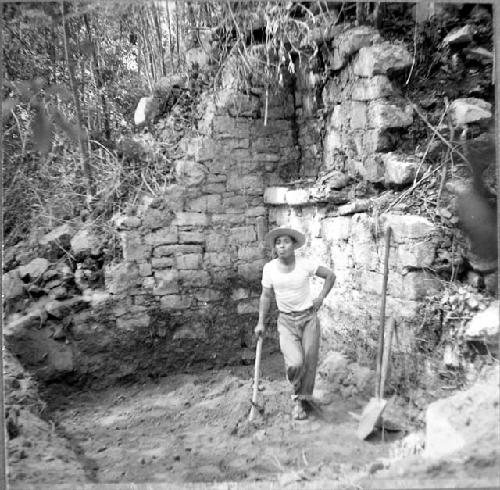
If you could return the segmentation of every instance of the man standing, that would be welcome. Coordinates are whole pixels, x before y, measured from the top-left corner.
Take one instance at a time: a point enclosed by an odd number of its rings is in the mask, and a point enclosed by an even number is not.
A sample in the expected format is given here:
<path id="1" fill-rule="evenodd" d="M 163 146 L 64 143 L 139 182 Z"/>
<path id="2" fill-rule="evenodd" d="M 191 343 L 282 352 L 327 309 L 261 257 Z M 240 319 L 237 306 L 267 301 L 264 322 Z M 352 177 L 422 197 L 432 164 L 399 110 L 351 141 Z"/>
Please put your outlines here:
<path id="1" fill-rule="evenodd" d="M 306 237 L 298 231 L 290 228 L 277 228 L 266 234 L 266 241 L 275 251 L 277 257 L 263 266 L 262 289 L 259 307 L 259 318 L 255 333 L 258 337 L 264 333 L 266 319 L 274 292 L 279 313 L 277 324 L 280 346 L 285 362 L 287 378 L 292 385 L 294 392 L 292 396 L 294 402 L 293 417 L 299 421 L 308 417 L 302 402 L 311 398 L 313 392 L 319 351 L 320 329 L 317 312 L 335 282 L 335 276 L 333 271 L 310 260 L 295 256 L 295 250 L 304 245 Z M 312 298 L 310 287 L 310 277 L 315 275 L 326 280 L 318 298 Z"/>

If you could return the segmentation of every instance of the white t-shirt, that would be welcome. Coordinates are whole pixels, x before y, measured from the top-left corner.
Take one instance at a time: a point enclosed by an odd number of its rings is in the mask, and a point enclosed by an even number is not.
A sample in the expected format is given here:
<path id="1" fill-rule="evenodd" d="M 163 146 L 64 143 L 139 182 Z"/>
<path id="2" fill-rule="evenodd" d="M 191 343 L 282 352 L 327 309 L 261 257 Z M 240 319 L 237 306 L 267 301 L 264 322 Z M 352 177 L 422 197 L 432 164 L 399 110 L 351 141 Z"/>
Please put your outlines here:
<path id="1" fill-rule="evenodd" d="M 301 257 L 296 257 L 294 270 L 287 273 L 280 272 L 278 269 L 278 259 L 274 259 L 264 265 L 263 270 L 262 285 L 267 288 L 273 288 L 275 295 L 278 308 L 282 312 L 287 313 L 294 311 L 300 311 L 308 309 L 313 306 L 310 288 L 310 277 L 314 276 L 319 266 L 317 262 Z"/>

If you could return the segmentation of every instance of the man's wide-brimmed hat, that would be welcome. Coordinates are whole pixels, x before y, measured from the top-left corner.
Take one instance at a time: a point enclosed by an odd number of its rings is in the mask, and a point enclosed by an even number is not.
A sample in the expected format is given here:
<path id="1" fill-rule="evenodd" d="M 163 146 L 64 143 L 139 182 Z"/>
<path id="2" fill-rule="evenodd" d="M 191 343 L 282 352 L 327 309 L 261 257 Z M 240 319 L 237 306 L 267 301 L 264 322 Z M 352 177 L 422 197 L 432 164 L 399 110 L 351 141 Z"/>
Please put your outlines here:
<path id="1" fill-rule="evenodd" d="M 294 229 L 286 227 L 280 227 L 272 230 L 266 235 L 265 240 L 270 247 L 274 247 L 274 245 L 276 238 L 286 235 L 291 237 L 295 239 L 296 245 L 295 243 L 295 248 L 300 248 L 305 244 L 306 238 L 304 234 Z"/>

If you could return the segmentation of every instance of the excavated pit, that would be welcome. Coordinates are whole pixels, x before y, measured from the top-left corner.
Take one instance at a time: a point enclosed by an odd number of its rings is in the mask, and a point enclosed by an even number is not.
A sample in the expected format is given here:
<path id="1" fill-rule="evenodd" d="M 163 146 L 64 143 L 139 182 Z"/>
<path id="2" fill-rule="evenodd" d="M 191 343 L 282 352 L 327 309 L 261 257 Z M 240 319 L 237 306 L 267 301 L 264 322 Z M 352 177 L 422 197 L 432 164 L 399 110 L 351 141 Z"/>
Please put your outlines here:
<path id="1" fill-rule="evenodd" d="M 12 489 L 25 488 L 29 484 L 65 484 L 75 481 L 91 483 L 146 482 L 167 482 L 180 485 L 198 482 L 274 482 L 281 485 L 296 482 L 332 481 L 340 484 L 356 480 L 383 466 L 382 460 L 389 456 L 391 438 L 401 437 L 401 433 L 386 433 L 384 442 L 376 432 L 368 442 L 356 439 L 357 423 L 348 412 L 361 412 L 365 400 L 334 398 L 331 403 L 322 407 L 322 412 L 311 413 L 307 421 L 294 421 L 291 416 L 290 389 L 284 377 L 282 357 L 270 341 L 264 351 L 259 396 L 260 413 L 253 423 L 248 422 L 254 365 L 229 366 L 222 369 L 204 369 L 200 366 L 186 372 L 116 384 L 100 390 L 90 389 L 84 390 L 56 382 L 40 387 L 40 393 L 47 406 L 44 417 L 51 428 L 47 438 L 66 442 L 66 449 L 51 451 L 34 441 L 27 447 L 23 458 L 10 458 L 9 477 Z M 29 438 L 27 426 L 17 444 L 22 447 Z M 60 462 L 60 471 L 47 471 L 47 466 Z"/>

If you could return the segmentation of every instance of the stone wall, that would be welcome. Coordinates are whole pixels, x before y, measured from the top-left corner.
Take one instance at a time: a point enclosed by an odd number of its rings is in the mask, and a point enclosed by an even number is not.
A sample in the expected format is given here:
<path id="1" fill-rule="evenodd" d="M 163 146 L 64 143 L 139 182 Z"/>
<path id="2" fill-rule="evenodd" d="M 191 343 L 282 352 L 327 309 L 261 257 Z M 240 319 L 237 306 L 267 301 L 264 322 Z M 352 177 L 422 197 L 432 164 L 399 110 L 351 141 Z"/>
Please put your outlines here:
<path id="1" fill-rule="evenodd" d="M 323 53 L 307 66 L 297 67 L 295 79 L 284 72 L 284 84 L 278 93 L 270 94 L 267 102 L 264 87 L 255 81 L 243 88 L 234 74 L 238 69 L 231 60 L 223 74 L 224 88 L 202 102 L 197 130 L 183 140 L 183 153 L 175 163 L 176 184 L 166 188 L 163 196 L 145 199 L 133 215 L 118 216 L 115 221 L 122 243 L 123 261 L 106 266 L 105 285 L 115 304 L 116 327 L 121 330 L 162 329 L 170 322 L 169 335 L 177 342 L 198 340 L 217 353 L 223 346 L 237 351 L 248 345 L 258 310 L 262 266 L 271 255 L 262 242 L 267 230 L 274 225 L 291 224 L 307 233 L 308 243 L 303 251 L 333 268 L 339 279 L 322 312 L 324 347 L 334 346 L 336 340 L 356 337 L 353 327 L 375 331 L 379 312 L 384 223 L 390 222 L 394 229 L 387 312 L 396 315 L 402 336 L 410 343 L 410 329 L 421 300 L 438 288 L 438 283 L 423 270 L 434 262 L 437 232 L 431 222 L 417 216 L 388 215 L 378 220 L 368 214 L 372 205 L 366 195 L 359 199 L 358 182 L 403 185 L 416 175 L 416 163 L 404 155 L 393 153 L 399 132 L 412 123 L 412 109 L 398 97 L 388 75 L 408 67 L 412 58 L 402 46 L 385 43 L 371 27 L 336 30 L 335 37 L 324 46 Z M 318 75 L 323 63 L 330 71 L 326 80 Z"/>
<path id="2" fill-rule="evenodd" d="M 299 143 L 301 150 L 301 174 L 306 177 L 314 177 L 333 170 L 342 172 L 354 179 L 389 185 L 405 185 L 414 178 L 416 170 L 415 160 L 405 155 L 392 153 L 401 145 L 401 135 L 413 121 L 412 107 L 397 94 L 397 89 L 389 77 L 410 67 L 413 59 L 404 46 L 384 41 L 375 29 L 367 26 L 352 28 L 346 27 L 322 46 L 322 63 L 303 68 L 297 67 L 298 79 L 296 95 L 299 130 Z M 326 79 L 319 74 L 325 70 L 331 74 Z"/>
<path id="3" fill-rule="evenodd" d="M 166 330 L 175 342 L 198 340 L 221 358 L 237 358 L 242 348 L 250 344 L 260 293 L 260 274 L 269 254 L 262 243 L 267 230 L 267 210 L 262 199 L 266 187 L 278 184 L 297 167 L 298 155 L 295 143 L 293 94 L 290 77 L 285 77 L 284 89 L 266 96 L 263 87 L 255 82 L 245 94 L 232 74 L 230 63 L 223 75 L 225 82 L 224 89 L 205 98 L 200 109 L 202 116 L 193 132 L 182 141 L 182 154 L 175 163 L 176 184 L 166 187 L 162 196 L 145 198 L 132 214 L 115 216 L 114 222 L 120 237 L 123 259 L 105 266 L 105 290 L 109 293 L 118 330 L 129 331 L 155 329 Z M 206 349 L 200 357 L 207 357 Z"/>
<path id="4" fill-rule="evenodd" d="M 386 316 L 394 316 L 398 327 L 398 347 L 405 350 L 411 348 L 414 328 L 419 318 L 419 310 L 427 295 L 436 294 L 440 288 L 440 282 L 429 270 L 434 261 L 439 230 L 426 218 L 414 215 L 382 214 L 377 218 L 365 212 L 354 213 L 351 205 L 339 206 L 336 212 L 329 212 L 324 204 L 308 203 L 289 206 L 286 201 L 279 205 L 275 202 L 270 214 L 270 223 L 280 226 L 291 226 L 304 232 L 308 238 L 306 245 L 299 253 L 313 259 L 330 268 L 335 272 L 337 280 L 320 313 L 323 350 L 339 350 L 351 341 L 360 342 L 369 338 L 375 339 L 379 323 L 384 257 L 384 234 L 388 225 L 392 228 L 392 235 L 389 256 L 389 270 L 386 309 Z M 319 292 L 322 286 L 322 280 L 314 280 L 314 289 Z"/>

